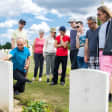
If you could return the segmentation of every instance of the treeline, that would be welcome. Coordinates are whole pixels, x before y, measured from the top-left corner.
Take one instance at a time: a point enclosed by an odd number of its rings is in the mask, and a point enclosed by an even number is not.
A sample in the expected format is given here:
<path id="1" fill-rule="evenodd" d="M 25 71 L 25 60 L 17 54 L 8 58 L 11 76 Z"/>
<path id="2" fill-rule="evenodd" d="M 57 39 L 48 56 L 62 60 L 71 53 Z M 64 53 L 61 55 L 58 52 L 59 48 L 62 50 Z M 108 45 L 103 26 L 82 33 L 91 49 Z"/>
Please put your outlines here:
<path id="1" fill-rule="evenodd" d="M 0 44 L 0 49 L 11 49 L 11 44 L 12 43 L 8 42 L 3 45 Z"/>

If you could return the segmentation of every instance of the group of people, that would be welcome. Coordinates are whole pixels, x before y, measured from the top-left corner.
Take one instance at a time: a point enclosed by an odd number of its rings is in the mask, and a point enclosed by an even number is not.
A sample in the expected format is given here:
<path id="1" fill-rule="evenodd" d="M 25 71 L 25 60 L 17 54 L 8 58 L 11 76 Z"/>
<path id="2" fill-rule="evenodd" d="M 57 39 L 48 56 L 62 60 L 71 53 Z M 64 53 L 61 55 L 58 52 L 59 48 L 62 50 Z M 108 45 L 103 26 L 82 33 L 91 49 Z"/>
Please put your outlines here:
<path id="1" fill-rule="evenodd" d="M 52 74 L 52 78 L 51 85 L 55 85 L 58 84 L 58 72 L 60 64 L 62 64 L 62 70 L 60 84 L 63 85 L 65 84 L 66 71 L 67 67 L 68 51 L 68 46 L 70 43 L 70 50 L 71 70 L 72 70 L 80 68 L 85 68 L 101 70 L 109 73 L 110 81 L 110 90 L 109 99 L 112 99 L 112 42 L 112 13 L 108 7 L 104 6 L 100 6 L 97 10 L 97 18 L 93 16 L 91 16 L 87 18 L 87 22 L 89 29 L 88 31 L 85 31 L 83 22 L 81 21 L 77 21 L 73 18 L 71 18 L 68 22 L 72 28 L 70 32 L 70 37 L 66 35 L 66 28 L 62 25 L 59 29 L 59 34 L 57 37 L 56 33 L 57 33 L 55 28 L 51 28 L 50 31 L 50 35 L 46 38 L 44 38 L 44 30 L 42 29 L 39 30 L 39 37 L 37 37 L 34 41 L 33 46 L 34 60 L 34 64 L 35 64 L 33 81 L 35 80 L 37 76 L 38 70 L 39 68 L 39 81 L 43 80 L 42 79 L 44 63 L 44 58 L 46 61 L 46 67 L 47 83 L 50 82 L 50 74 Z M 24 20 L 20 20 L 19 23 L 19 28 L 13 33 L 12 38 L 12 50 L 8 56 L 3 59 L 5 60 L 12 59 L 12 60 L 14 67 L 14 77 L 17 81 L 17 82 L 14 86 L 14 91 L 15 93 L 22 92 L 24 91 L 25 83 L 28 82 L 32 82 L 27 79 L 27 76 L 28 70 L 30 63 L 30 57 L 29 59 L 30 54 L 29 50 L 27 47 L 28 42 L 26 34 L 23 30 L 24 27 L 26 23 Z M 98 19 L 101 23 L 101 25 L 96 24 Z"/>

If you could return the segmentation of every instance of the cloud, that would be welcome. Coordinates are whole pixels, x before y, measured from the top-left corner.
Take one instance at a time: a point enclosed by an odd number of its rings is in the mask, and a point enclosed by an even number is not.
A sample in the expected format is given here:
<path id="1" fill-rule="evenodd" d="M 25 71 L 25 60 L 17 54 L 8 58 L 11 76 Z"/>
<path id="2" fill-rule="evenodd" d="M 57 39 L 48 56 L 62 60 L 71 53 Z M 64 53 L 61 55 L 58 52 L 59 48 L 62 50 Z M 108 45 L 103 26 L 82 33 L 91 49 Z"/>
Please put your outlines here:
<path id="1" fill-rule="evenodd" d="M 37 32 L 41 29 L 43 29 L 46 33 L 49 32 L 50 27 L 49 26 L 46 22 L 43 22 L 39 24 L 33 24 L 30 29 L 31 31 L 36 32 Z"/>
<path id="2" fill-rule="evenodd" d="M 40 0 L 34 0 L 35 2 L 36 3 L 40 6 L 47 8 L 47 10 L 48 10 L 52 11 L 50 12 L 53 13 L 59 16 L 59 15 L 63 16 L 61 15 L 66 16 L 73 16 L 77 18 L 83 18 L 88 15 L 92 13 L 93 14 L 96 10 L 95 11 L 93 10 L 95 6 L 95 9 L 97 9 L 98 6 L 102 4 L 102 1 L 103 1 L 107 4 L 110 4 L 111 0 L 62 0 L 61 1 L 57 0 L 44 0 L 44 2 Z"/>
<path id="3" fill-rule="evenodd" d="M 7 29 L 9 30 L 5 33 L 0 34 L 0 37 L 11 39 L 12 34 L 14 31 L 14 29 Z"/>
<path id="4" fill-rule="evenodd" d="M 4 22 L 0 22 L 0 28 L 10 28 L 17 24 L 18 22 L 15 20 L 8 20 Z"/>
<path id="5" fill-rule="evenodd" d="M 0 7 L 2 7 L 0 10 L 0 16 L 3 17 L 8 17 L 6 18 L 11 17 L 18 16 L 25 13 L 27 14 L 31 14 L 35 16 L 42 15 L 44 16 L 47 12 L 47 10 L 46 9 L 39 6 L 37 6 L 39 5 L 35 3 L 31 0 L 3 0 L 1 1 L 0 2 Z M 42 20 L 44 18 L 43 16 Z"/>
<path id="6" fill-rule="evenodd" d="M 47 18 L 44 16 L 42 15 L 38 15 L 40 16 L 36 16 L 36 18 L 44 21 L 50 21 L 51 23 L 52 20 L 48 18 Z"/>

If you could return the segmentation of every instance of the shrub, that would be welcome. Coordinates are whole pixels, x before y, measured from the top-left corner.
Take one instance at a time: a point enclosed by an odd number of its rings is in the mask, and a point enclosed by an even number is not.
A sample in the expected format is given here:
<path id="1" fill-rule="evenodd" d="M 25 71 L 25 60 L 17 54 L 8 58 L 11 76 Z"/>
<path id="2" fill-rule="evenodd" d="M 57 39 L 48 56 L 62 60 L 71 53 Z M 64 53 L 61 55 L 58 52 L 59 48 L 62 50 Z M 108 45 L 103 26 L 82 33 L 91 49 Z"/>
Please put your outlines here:
<path id="1" fill-rule="evenodd" d="M 37 101 L 35 102 L 32 101 L 28 103 L 26 107 L 23 107 L 23 111 L 21 112 L 54 112 L 50 110 L 50 106 L 49 105 L 45 103 L 40 101 L 40 102 Z"/>

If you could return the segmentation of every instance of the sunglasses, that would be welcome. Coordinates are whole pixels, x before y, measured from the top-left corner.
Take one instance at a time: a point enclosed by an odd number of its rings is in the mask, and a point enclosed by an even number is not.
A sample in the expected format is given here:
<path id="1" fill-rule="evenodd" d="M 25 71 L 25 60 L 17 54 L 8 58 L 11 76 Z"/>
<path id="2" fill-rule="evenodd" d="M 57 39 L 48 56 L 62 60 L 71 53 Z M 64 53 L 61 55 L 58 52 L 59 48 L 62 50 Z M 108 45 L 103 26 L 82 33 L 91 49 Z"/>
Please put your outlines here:
<path id="1" fill-rule="evenodd" d="M 97 15 L 98 17 L 102 15 L 98 13 Z"/>
<path id="2" fill-rule="evenodd" d="M 80 28 L 80 26 L 76 26 L 75 28 Z"/>

